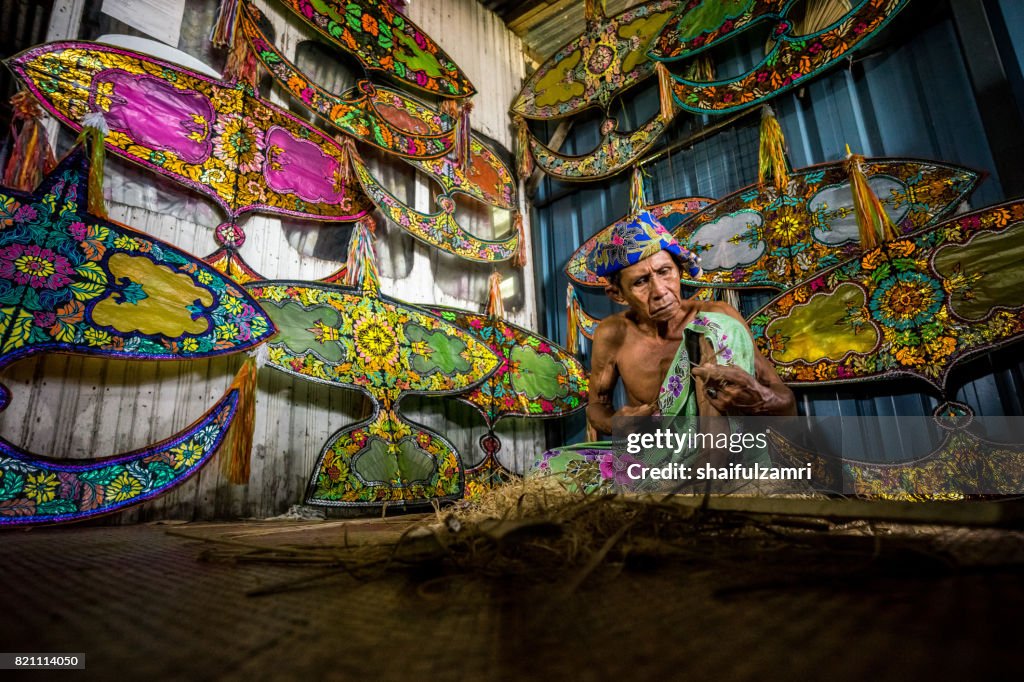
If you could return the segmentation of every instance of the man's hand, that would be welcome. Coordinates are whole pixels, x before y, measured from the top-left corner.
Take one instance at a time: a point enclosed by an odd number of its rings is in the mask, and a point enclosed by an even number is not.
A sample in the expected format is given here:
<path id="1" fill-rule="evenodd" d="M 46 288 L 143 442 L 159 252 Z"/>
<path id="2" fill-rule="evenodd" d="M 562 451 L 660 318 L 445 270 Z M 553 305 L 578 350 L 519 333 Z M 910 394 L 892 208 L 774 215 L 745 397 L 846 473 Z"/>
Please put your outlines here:
<path id="1" fill-rule="evenodd" d="M 692 368 L 692 375 L 703 381 L 705 394 L 712 406 L 722 414 L 764 414 L 770 412 L 776 401 L 776 395 L 770 388 L 759 383 L 755 377 L 737 367 L 712 363 L 706 363 Z"/>

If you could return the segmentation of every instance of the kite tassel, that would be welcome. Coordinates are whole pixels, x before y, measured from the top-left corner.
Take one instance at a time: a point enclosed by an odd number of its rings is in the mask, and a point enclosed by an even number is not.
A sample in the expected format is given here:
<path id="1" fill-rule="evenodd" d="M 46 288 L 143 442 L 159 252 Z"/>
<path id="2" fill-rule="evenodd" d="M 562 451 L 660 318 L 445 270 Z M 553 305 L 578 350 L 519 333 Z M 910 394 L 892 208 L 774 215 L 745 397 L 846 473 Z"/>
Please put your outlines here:
<path id="1" fill-rule="evenodd" d="M 513 266 L 520 269 L 525 268 L 528 259 L 527 254 L 527 244 L 525 228 L 523 217 L 521 213 L 517 211 L 514 220 L 514 228 L 517 234 L 517 247 L 511 262 Z"/>
<path id="2" fill-rule="evenodd" d="M 505 316 L 501 286 L 502 278 L 500 272 L 493 271 L 488 280 L 489 294 L 487 313 L 491 319 L 503 319 Z"/>
<path id="3" fill-rule="evenodd" d="M 581 318 L 580 318 L 582 310 L 574 286 L 570 282 L 567 287 L 567 329 L 566 348 L 571 354 L 576 355 L 580 352 Z"/>
<path id="4" fill-rule="evenodd" d="M 529 146 L 530 138 L 530 133 L 528 125 L 525 119 L 521 116 L 515 116 L 516 138 L 516 168 L 518 177 L 525 180 L 531 176 L 534 170 L 533 159 Z"/>
<path id="5" fill-rule="evenodd" d="M 898 237 L 898 232 L 878 198 L 874 193 L 863 170 L 864 156 L 852 154 L 847 144 L 847 158 L 846 165 L 852 190 L 854 212 L 856 216 L 862 250 L 868 250 Z"/>
<path id="6" fill-rule="evenodd" d="M 221 472 L 227 480 L 234 484 L 243 485 L 248 483 L 251 470 L 251 457 L 255 419 L 255 405 L 257 381 L 257 359 L 249 354 L 242 365 L 228 390 L 238 390 L 238 400 L 233 421 L 228 430 L 221 445 Z"/>
<path id="7" fill-rule="evenodd" d="M 589 23 L 602 19 L 606 16 L 605 11 L 605 0 L 585 0 L 584 6 L 585 20 Z"/>
<path id="8" fill-rule="evenodd" d="M 715 81 L 715 70 L 714 63 L 709 55 L 705 54 L 701 54 L 695 58 L 685 72 L 683 77 L 687 80 L 695 82 L 711 82 Z"/>
<path id="9" fill-rule="evenodd" d="M 630 192 L 631 210 L 634 215 L 638 214 L 643 210 L 646 203 L 645 198 L 645 191 L 641 167 L 635 166 L 631 178 Z"/>
<path id="10" fill-rule="evenodd" d="M 786 142 L 782 129 L 770 105 L 764 105 L 761 118 L 758 172 L 758 183 L 762 187 L 771 179 L 776 190 L 781 193 L 787 188 L 789 180 L 789 171 L 785 148 Z"/>
<path id="11" fill-rule="evenodd" d="M 346 284 L 360 289 L 365 292 L 378 292 L 380 288 L 379 275 L 373 241 L 375 229 L 375 223 L 372 216 L 368 216 L 358 222 L 354 228 L 350 239 L 346 264 Z"/>
<path id="12" fill-rule="evenodd" d="M 217 18 L 211 32 L 210 39 L 214 47 L 221 48 L 226 48 L 234 45 L 237 30 L 240 0 L 221 0 Z"/>
<path id="13" fill-rule="evenodd" d="M 96 111 L 85 114 L 81 121 L 83 127 L 76 142 L 84 144 L 89 148 L 90 164 L 88 183 L 88 209 L 91 214 L 105 219 L 107 215 L 103 194 L 104 190 L 105 160 L 105 137 L 109 132 L 109 128 L 101 111 Z"/>
<path id="14" fill-rule="evenodd" d="M 460 107 L 457 127 L 457 131 L 455 151 L 456 155 L 455 158 L 457 165 L 461 168 L 468 169 L 471 159 L 471 139 L 472 133 L 470 116 L 473 106 L 472 102 L 465 102 Z"/>
<path id="15" fill-rule="evenodd" d="M 9 160 L 3 175 L 4 186 L 28 192 L 34 190 L 44 175 L 56 167 L 56 160 L 41 121 L 42 112 L 37 102 L 27 90 L 14 95 L 10 100 L 13 110 L 13 120 L 22 122 L 19 132 L 13 136 L 13 144 Z"/>
<path id="16" fill-rule="evenodd" d="M 660 107 L 660 118 L 667 122 L 673 118 L 675 111 L 675 105 L 672 85 L 673 81 L 671 73 L 664 63 L 658 62 L 655 68 L 658 78 L 659 97 Z"/>
<path id="17" fill-rule="evenodd" d="M 255 90 L 257 85 L 258 77 L 258 62 L 247 41 L 240 31 L 234 31 L 232 40 L 229 44 L 229 53 L 223 76 L 225 80 L 246 83 Z"/>

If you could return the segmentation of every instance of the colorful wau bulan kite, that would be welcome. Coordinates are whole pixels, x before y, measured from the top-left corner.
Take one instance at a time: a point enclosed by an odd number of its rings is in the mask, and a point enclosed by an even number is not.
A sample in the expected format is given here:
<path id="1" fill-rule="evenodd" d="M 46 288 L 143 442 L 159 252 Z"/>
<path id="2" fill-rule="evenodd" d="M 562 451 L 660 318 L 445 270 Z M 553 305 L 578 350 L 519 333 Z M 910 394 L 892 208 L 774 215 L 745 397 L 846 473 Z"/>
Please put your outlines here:
<path id="1" fill-rule="evenodd" d="M 634 131 L 627 133 L 616 132 L 617 122 L 614 118 L 607 118 L 601 126 L 602 141 L 594 150 L 583 155 L 570 156 L 555 152 L 531 135 L 529 139 L 529 148 L 536 166 L 549 175 L 563 181 L 592 181 L 614 175 L 630 167 L 651 148 L 668 126 L 669 120 L 659 114 Z"/>
<path id="2" fill-rule="evenodd" d="M 86 213 L 88 172 L 83 152 L 75 149 L 30 194 L 0 189 L 0 368 L 33 354 L 57 352 L 132 359 L 192 359 L 239 352 L 257 345 L 274 333 L 274 325 L 247 293 L 201 260 L 130 228 Z M 76 520 L 114 511 L 154 497 L 181 482 L 202 467 L 221 443 L 238 409 L 239 389 L 233 388 L 192 426 L 164 441 L 124 455 L 94 459 L 58 460 L 29 453 L 0 438 L 0 524 L 33 524 Z M 0 385 L 0 409 L 8 403 L 9 392 Z"/>
<path id="3" fill-rule="evenodd" d="M 252 18 L 243 14 L 243 29 L 258 58 L 279 84 L 310 109 L 357 139 L 404 158 L 415 167 L 441 183 L 447 193 L 462 193 L 488 204 L 511 210 L 517 209 L 516 182 L 512 173 L 496 154 L 474 134 L 470 136 L 469 162 L 465 169 L 448 155 L 455 142 L 455 120 L 414 98 L 363 80 L 346 96 L 340 97 L 324 90 L 283 57 L 259 29 L 251 5 L 245 5 Z"/>
<path id="4" fill-rule="evenodd" d="M 519 246 L 519 233 L 513 230 L 508 238 L 492 241 L 480 239 L 469 233 L 457 223 L 455 217 L 456 203 L 449 194 L 440 194 L 435 199 L 441 210 L 430 215 L 415 211 L 400 201 L 377 181 L 358 157 L 353 153 L 351 160 L 353 170 L 364 191 L 387 218 L 401 227 L 415 238 L 425 243 L 468 260 L 483 262 L 504 261 L 515 256 Z"/>
<path id="5" fill-rule="evenodd" d="M 850 0 L 850 10 L 823 27 L 803 28 L 787 16 L 788 10 L 798 4 L 792 0 L 780 11 L 778 0 L 749 0 L 738 2 L 722 2 L 706 0 L 679 14 L 667 28 L 696 49 L 672 50 L 665 39 L 657 41 L 648 55 L 656 60 L 670 61 L 695 56 L 704 46 L 700 37 L 707 35 L 706 44 L 716 44 L 734 36 L 738 28 L 736 20 L 751 17 L 743 25 L 748 27 L 759 20 L 773 18 L 777 21 L 767 54 L 754 68 L 734 78 L 711 81 L 691 80 L 674 74 L 672 89 L 676 104 L 690 112 L 722 114 L 736 111 L 758 104 L 792 88 L 800 86 L 862 47 L 893 19 L 909 0 Z"/>
<path id="6" fill-rule="evenodd" d="M 248 3 L 244 3 L 240 20 L 242 30 L 257 59 L 280 85 L 307 108 L 315 112 L 343 132 L 361 141 L 393 154 L 413 158 L 433 158 L 447 154 L 455 144 L 454 122 L 413 99 L 391 89 L 375 86 L 367 80 L 360 81 L 356 88 L 341 96 L 330 92 L 315 83 L 283 56 L 259 28 L 260 13 Z"/>
<path id="7" fill-rule="evenodd" d="M 110 130 L 104 139 L 108 150 L 212 198 L 227 212 L 232 222 L 247 212 L 258 211 L 326 221 L 356 220 L 371 209 L 365 197 L 344 183 L 347 156 L 343 146 L 324 133 L 254 95 L 243 84 L 223 82 L 147 56 L 96 43 L 59 41 L 25 51 L 6 62 L 50 113 L 78 131 L 84 114 L 101 111 Z"/>
<path id="8" fill-rule="evenodd" d="M 578 360 L 558 345 L 527 330 L 498 317 L 439 306 L 429 306 L 428 311 L 470 333 L 487 345 L 500 361 L 497 371 L 482 384 L 459 398 L 478 410 L 491 430 L 500 419 L 507 417 L 553 418 L 566 416 L 584 407 L 586 403 L 588 387 L 587 372 Z"/>
<path id="9" fill-rule="evenodd" d="M 805 168 L 791 174 L 785 194 L 780 194 L 771 187 L 750 186 L 727 196 L 686 220 L 673 231 L 681 244 L 700 255 L 704 273 L 699 281 L 683 281 L 698 286 L 755 287 L 787 288 L 861 251 L 848 172 L 842 161 Z M 936 223 L 958 207 L 974 188 L 979 174 L 966 168 L 933 162 L 903 159 L 871 159 L 862 165 L 870 186 L 898 230 L 905 234 Z"/>
<path id="10" fill-rule="evenodd" d="M 505 320 L 498 314 L 480 314 L 439 306 L 430 306 L 428 311 L 468 332 L 487 345 L 500 361 L 499 367 L 487 380 L 458 398 L 476 409 L 485 420 L 489 432 L 479 439 L 486 456 L 481 463 L 466 472 L 466 498 L 475 499 L 484 491 L 510 480 L 512 473 L 498 461 L 496 456 L 502 443 L 494 431 L 495 423 L 506 417 L 553 418 L 567 416 L 586 406 L 588 387 L 587 372 L 575 357 L 554 343 Z"/>
<path id="11" fill-rule="evenodd" d="M 677 0 L 652 0 L 631 8 L 611 18 L 600 16 L 589 18 L 586 31 L 569 42 L 538 68 L 526 82 L 511 108 L 512 112 L 531 119 L 555 119 L 573 115 L 593 106 L 606 109 L 614 96 L 653 74 L 655 65 L 645 53 L 649 42 L 662 28 L 679 6 Z"/>
<path id="12" fill-rule="evenodd" d="M 824 272 L 819 273 L 770 302 L 749 319 L 758 347 L 774 364 L 781 378 L 789 384 L 834 383 L 901 376 L 917 376 L 943 391 L 948 374 L 961 360 L 1024 337 L 1024 212 L 1024 201 L 1018 200 L 960 216 L 891 241 Z"/>
<path id="13" fill-rule="evenodd" d="M 361 290 L 307 282 L 258 282 L 248 285 L 249 292 L 264 307 L 280 333 L 269 345 L 269 366 L 308 380 L 360 390 L 373 402 L 373 415 L 367 420 L 336 431 L 323 448 L 308 490 L 307 503 L 332 506 L 361 506 L 394 503 L 418 504 L 463 497 L 464 469 L 459 453 L 444 437 L 404 418 L 397 406 L 406 394 L 444 395 L 461 392 L 485 381 L 499 366 L 498 358 L 471 334 L 418 308 L 381 296 L 374 288 Z"/>
<path id="14" fill-rule="evenodd" d="M 361 0 L 357 3 L 337 0 L 281 0 L 283 5 L 290 9 L 335 46 L 357 57 L 365 69 L 379 72 L 406 85 L 433 95 L 451 98 L 463 98 L 475 94 L 475 89 L 466 76 L 443 50 L 413 22 L 393 9 L 386 0 Z"/>
<path id="15" fill-rule="evenodd" d="M 613 231 L 618 224 L 629 221 L 632 216 L 624 216 L 590 238 L 573 253 L 564 269 L 571 281 L 584 286 L 601 287 L 605 286 L 606 281 L 587 266 L 587 258 L 600 240 Z M 699 197 L 684 197 L 645 207 L 657 219 L 670 228 L 681 223 L 687 218 L 713 204 L 714 199 Z"/>

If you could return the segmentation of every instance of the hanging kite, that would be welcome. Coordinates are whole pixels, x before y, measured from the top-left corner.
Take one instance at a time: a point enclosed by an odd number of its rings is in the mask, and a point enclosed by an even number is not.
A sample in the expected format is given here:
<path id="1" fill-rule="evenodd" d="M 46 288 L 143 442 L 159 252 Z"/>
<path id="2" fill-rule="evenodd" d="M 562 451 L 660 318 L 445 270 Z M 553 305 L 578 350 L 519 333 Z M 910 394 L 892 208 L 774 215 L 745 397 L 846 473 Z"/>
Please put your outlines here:
<path id="1" fill-rule="evenodd" d="M 533 137 L 529 137 L 529 149 L 535 165 L 551 176 L 564 181 L 590 181 L 612 176 L 630 167 L 652 147 L 667 127 L 669 120 L 658 115 L 633 132 L 618 133 L 616 120 L 611 118 L 605 120 L 601 128 L 602 142 L 591 152 L 578 156 L 567 156 L 554 151 Z"/>
<path id="2" fill-rule="evenodd" d="M 288 61 L 259 28 L 260 13 L 246 1 L 242 7 L 241 28 L 257 59 L 279 84 L 306 107 L 331 123 L 343 132 L 361 141 L 393 154 L 405 157 L 422 159 L 443 156 L 453 148 L 456 136 L 453 120 L 394 90 L 374 85 L 362 79 L 355 88 L 343 96 L 336 95 L 319 86 Z"/>
<path id="3" fill-rule="evenodd" d="M 440 194 L 435 199 L 441 211 L 431 214 L 426 214 L 415 211 L 400 201 L 376 180 L 357 156 L 352 154 L 351 163 L 356 176 L 364 191 L 381 210 L 388 219 L 397 224 L 420 241 L 466 259 L 481 262 L 490 262 L 506 260 L 515 257 L 519 249 L 520 235 L 514 230 L 509 237 L 496 241 L 482 240 L 470 234 L 457 223 L 454 216 L 456 205 L 450 194 Z"/>
<path id="4" fill-rule="evenodd" d="M 966 214 L 891 241 L 815 276 L 775 299 L 749 319 L 758 347 L 775 365 L 780 377 L 790 384 L 833 383 L 906 375 L 921 378 L 942 391 L 950 371 L 963 359 L 1024 337 L 1024 305 L 1020 293 L 1024 288 L 1024 202 L 1016 201 Z"/>
<path id="5" fill-rule="evenodd" d="M 546 173 L 561 180 L 586 181 L 608 177 L 624 170 L 650 149 L 664 131 L 676 112 L 667 89 L 667 76 L 659 114 L 630 133 L 619 133 L 616 119 L 607 116 L 601 127 L 601 142 L 591 153 L 575 156 L 563 155 L 543 144 L 532 135 L 524 118 L 553 119 L 572 115 L 596 105 L 607 112 L 613 98 L 655 72 L 655 65 L 645 54 L 647 44 L 676 10 L 678 3 L 674 0 L 652 0 L 607 19 L 598 3 L 588 3 L 586 31 L 559 50 L 529 78 L 510 109 L 517 118 L 519 144 L 524 160 L 523 171 L 530 169 L 527 153 L 532 155 L 533 162 Z"/>
<path id="6" fill-rule="evenodd" d="M 681 245 L 699 254 L 705 277 L 694 285 L 709 286 L 787 288 L 828 267 L 836 265 L 862 250 L 848 171 L 844 163 L 831 163 L 803 169 L 791 174 L 785 193 L 756 185 L 744 188 L 718 201 L 681 224 L 674 232 Z M 935 162 L 898 159 L 872 159 L 860 165 L 871 189 L 880 198 L 882 207 L 903 235 L 934 223 L 950 213 L 968 196 L 977 181 L 978 173 L 965 168 Z"/>
<path id="7" fill-rule="evenodd" d="M 323 90 L 283 57 L 258 28 L 256 10 L 246 3 L 241 25 L 259 59 L 280 84 L 308 108 L 324 117 L 357 139 L 403 157 L 415 167 L 441 183 L 447 193 L 459 192 L 489 204 L 511 210 L 517 209 L 515 178 L 499 157 L 475 135 L 471 135 L 468 163 L 460 164 L 448 154 L 456 143 L 455 119 L 415 99 L 361 80 L 354 94 L 341 98 Z"/>
<path id="8" fill-rule="evenodd" d="M 599 11 L 589 18 L 586 31 L 563 46 L 528 78 L 511 108 L 512 113 L 531 119 L 554 119 L 567 117 L 594 106 L 606 109 L 614 97 L 653 74 L 656 66 L 645 54 L 649 41 L 661 30 L 680 4 L 675 0 L 654 0 L 635 6 L 607 20 Z"/>
<path id="9" fill-rule="evenodd" d="M 893 19 L 909 0 L 807 0 L 806 4 L 790 0 L 783 2 L 776 0 L 703 0 L 692 4 L 670 21 L 648 52 L 651 58 L 664 61 L 704 57 L 703 51 L 734 37 L 737 33 L 763 21 L 774 20 L 776 24 L 765 57 L 752 69 L 734 78 L 726 80 L 701 80 L 691 76 L 673 75 L 672 89 L 676 103 L 690 112 L 723 114 L 755 105 L 790 89 L 800 86 L 862 47 Z M 803 21 L 798 22 L 789 15 L 798 4 L 804 11 Z"/>
<path id="10" fill-rule="evenodd" d="M 338 430 L 324 446 L 310 484 L 307 503 L 332 506 L 362 506 L 396 502 L 414 504 L 462 497 L 464 490 L 463 464 L 456 450 L 444 437 L 404 418 L 397 405 L 405 394 L 441 395 L 461 392 L 486 380 L 499 364 L 492 352 L 466 332 L 422 310 L 382 296 L 371 283 L 362 290 L 305 282 L 259 282 L 248 285 L 250 293 L 264 306 L 280 333 L 269 346 L 269 366 L 312 381 L 358 389 L 373 401 L 373 414 L 368 420 Z"/>
<path id="11" fill-rule="evenodd" d="M 500 361 L 498 369 L 488 380 L 459 399 L 479 410 L 490 431 L 500 419 L 507 417 L 530 417 L 549 418 L 566 416 L 585 406 L 587 395 L 587 374 L 582 365 L 571 355 L 554 343 L 498 317 L 438 306 L 430 306 L 428 311 L 468 332 L 490 347 Z"/>
<path id="12" fill-rule="evenodd" d="M 327 221 L 354 220 L 365 215 L 369 207 L 364 197 L 345 184 L 347 161 L 344 147 L 317 129 L 252 94 L 242 84 L 220 82 L 175 65 L 110 46 L 84 42 L 57 42 L 34 48 L 8 60 L 8 64 L 50 112 L 77 131 L 85 115 L 101 111 L 110 131 L 105 139 L 107 150 L 207 195 L 224 208 L 233 224 L 241 214 L 256 211 Z"/>
<path id="13" fill-rule="evenodd" d="M 442 49 L 409 19 L 398 13 L 384 0 L 362 0 L 358 3 L 335 0 L 281 0 L 284 4 L 335 46 L 355 56 L 367 70 L 379 72 L 408 86 L 440 97 L 463 98 L 474 95 L 475 89 L 466 76 Z"/>
<path id="14" fill-rule="evenodd" d="M 58 352 L 135 359 L 192 359 L 239 352 L 257 345 L 274 332 L 273 325 L 250 296 L 206 264 L 172 246 L 117 223 L 91 215 L 87 210 L 87 171 L 84 152 L 75 149 L 30 194 L 0 188 L 0 368 L 33 354 Z M 167 440 L 125 455 L 85 460 L 58 460 L 34 455 L 0 438 L 0 524 L 24 524 L 76 520 L 115 511 L 162 494 L 201 468 L 221 444 L 238 411 L 242 386 L 234 387 L 196 423 Z M 9 392 L 0 385 L 0 409 L 8 403 Z"/>

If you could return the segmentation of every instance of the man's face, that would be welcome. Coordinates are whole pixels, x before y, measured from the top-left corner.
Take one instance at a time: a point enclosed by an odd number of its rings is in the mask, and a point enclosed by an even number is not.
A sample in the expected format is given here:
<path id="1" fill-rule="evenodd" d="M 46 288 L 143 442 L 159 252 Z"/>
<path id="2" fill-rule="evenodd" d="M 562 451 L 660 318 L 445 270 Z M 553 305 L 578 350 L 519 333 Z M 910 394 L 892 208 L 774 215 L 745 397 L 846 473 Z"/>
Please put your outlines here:
<path id="1" fill-rule="evenodd" d="M 671 320 L 681 309 L 682 298 L 679 269 L 670 254 L 664 250 L 620 271 L 619 286 L 610 285 L 607 291 L 612 300 L 620 304 L 627 305 L 643 320 L 661 322 Z"/>

